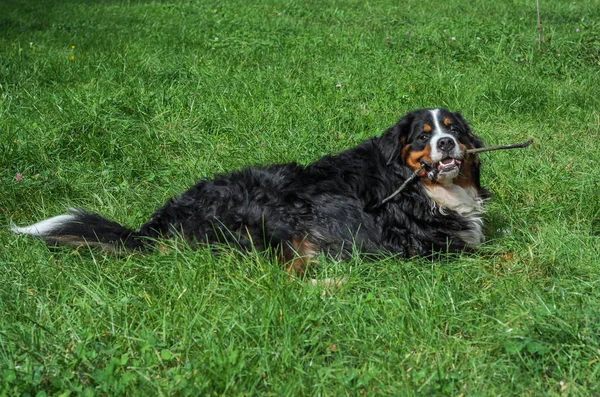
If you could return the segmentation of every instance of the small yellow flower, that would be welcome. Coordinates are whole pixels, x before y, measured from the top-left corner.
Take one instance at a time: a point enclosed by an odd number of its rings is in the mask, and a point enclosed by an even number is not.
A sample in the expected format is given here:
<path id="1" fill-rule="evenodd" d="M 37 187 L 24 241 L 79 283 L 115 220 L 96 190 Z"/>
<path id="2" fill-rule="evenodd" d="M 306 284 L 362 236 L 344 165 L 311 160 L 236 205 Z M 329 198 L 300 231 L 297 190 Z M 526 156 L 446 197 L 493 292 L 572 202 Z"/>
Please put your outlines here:
<path id="1" fill-rule="evenodd" d="M 73 49 L 75 49 L 75 46 L 73 45 L 70 47 Z"/>
<path id="2" fill-rule="evenodd" d="M 74 61 L 74 57 L 75 59 L 74 55 L 70 55 L 69 59 L 70 61 Z"/>

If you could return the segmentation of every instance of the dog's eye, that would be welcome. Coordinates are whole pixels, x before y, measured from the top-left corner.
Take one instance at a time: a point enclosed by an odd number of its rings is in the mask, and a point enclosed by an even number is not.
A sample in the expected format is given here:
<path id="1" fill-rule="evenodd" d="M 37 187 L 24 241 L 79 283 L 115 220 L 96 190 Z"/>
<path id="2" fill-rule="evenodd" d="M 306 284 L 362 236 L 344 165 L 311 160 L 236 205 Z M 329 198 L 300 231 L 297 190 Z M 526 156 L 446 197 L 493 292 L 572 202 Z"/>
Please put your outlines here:
<path id="1" fill-rule="evenodd" d="M 429 135 L 425 133 L 424 133 L 420 135 L 419 135 L 417 139 L 420 141 L 427 141 L 429 139 Z"/>

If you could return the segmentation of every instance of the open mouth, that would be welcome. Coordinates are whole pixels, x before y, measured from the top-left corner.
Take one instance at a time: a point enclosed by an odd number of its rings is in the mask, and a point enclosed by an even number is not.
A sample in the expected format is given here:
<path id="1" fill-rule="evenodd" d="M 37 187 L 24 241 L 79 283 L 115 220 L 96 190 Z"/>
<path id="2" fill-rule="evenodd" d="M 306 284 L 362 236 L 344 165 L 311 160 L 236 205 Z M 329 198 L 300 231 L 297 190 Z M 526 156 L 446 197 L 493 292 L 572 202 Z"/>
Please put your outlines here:
<path id="1" fill-rule="evenodd" d="M 433 164 L 423 161 L 422 160 L 422 164 L 424 164 L 427 175 L 430 180 L 434 180 L 439 177 L 445 178 L 449 177 L 453 178 L 459 173 L 462 162 L 461 160 L 449 157 L 447 157 Z"/>
<path id="2" fill-rule="evenodd" d="M 437 169 L 439 173 L 445 173 L 452 172 L 459 169 L 461 165 L 461 161 L 460 160 L 448 157 L 439 161 L 436 165 L 436 169 Z"/>

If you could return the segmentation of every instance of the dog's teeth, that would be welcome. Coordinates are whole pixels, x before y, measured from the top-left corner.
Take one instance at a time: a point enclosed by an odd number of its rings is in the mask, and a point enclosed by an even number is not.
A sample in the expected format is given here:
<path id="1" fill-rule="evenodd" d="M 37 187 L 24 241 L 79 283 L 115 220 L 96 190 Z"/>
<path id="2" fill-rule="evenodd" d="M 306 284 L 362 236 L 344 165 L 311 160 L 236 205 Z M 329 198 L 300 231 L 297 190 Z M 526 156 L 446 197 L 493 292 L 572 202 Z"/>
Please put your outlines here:
<path id="1" fill-rule="evenodd" d="M 449 159 L 444 159 L 439 162 L 437 166 L 437 170 L 449 169 L 453 168 L 458 167 L 460 163 L 459 161 L 454 159 L 448 158 Z"/>

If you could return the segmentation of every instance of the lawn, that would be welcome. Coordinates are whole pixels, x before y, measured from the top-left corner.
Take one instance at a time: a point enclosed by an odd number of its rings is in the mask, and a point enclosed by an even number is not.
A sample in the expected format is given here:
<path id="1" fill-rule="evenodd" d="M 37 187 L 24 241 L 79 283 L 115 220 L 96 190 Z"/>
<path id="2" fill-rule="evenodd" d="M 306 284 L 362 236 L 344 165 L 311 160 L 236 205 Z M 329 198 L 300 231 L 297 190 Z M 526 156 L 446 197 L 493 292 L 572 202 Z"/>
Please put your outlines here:
<path id="1" fill-rule="evenodd" d="M 539 49 L 535 1 L 303 1 L 18 1 L 0 1 L 0 395 L 345 395 L 600 395 L 600 1 L 542 1 L 543 41 Z M 441 106 L 460 111 L 489 145 L 536 141 L 528 150 L 484 153 L 483 183 L 494 193 L 486 211 L 486 244 L 477 253 L 433 260 L 388 258 L 373 262 L 358 257 L 346 262 L 322 261 L 315 277 L 349 276 L 340 291 L 325 291 L 301 279 L 288 277 L 282 269 L 259 254 L 226 251 L 217 256 L 173 242 L 150 254 L 116 257 L 87 249 L 49 248 L 40 242 L 7 233 L 9 223 L 27 224 L 74 207 L 84 207 L 134 228 L 146 221 L 154 209 L 198 179 L 249 165 L 293 161 L 305 164 L 379 134 L 410 109 Z"/>

